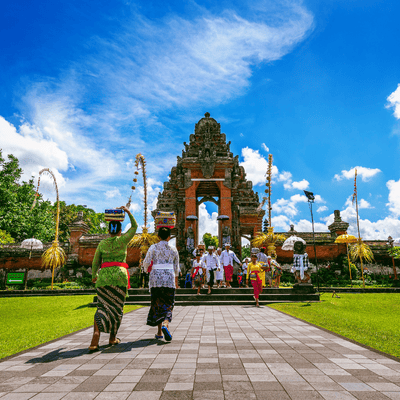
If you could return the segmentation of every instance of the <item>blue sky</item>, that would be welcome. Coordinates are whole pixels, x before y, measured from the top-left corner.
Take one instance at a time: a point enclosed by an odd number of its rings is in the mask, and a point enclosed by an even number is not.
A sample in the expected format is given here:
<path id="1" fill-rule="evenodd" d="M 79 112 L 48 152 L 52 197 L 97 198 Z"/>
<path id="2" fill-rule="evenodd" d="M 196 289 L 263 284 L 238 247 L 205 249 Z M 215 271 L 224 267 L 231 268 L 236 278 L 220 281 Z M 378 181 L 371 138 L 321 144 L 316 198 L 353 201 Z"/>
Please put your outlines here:
<path id="1" fill-rule="evenodd" d="M 268 153 L 274 156 L 273 223 L 277 231 L 287 231 L 291 222 L 297 231 L 309 231 L 311 227 L 309 211 L 302 189 L 319 194 L 314 207 L 317 230 L 326 231 L 336 209 L 342 210 L 342 218 L 350 223 L 349 231 L 355 234 L 355 211 L 349 200 L 353 190 L 354 167 L 358 167 L 358 185 L 362 236 L 366 239 L 400 237 L 400 175 L 399 162 L 400 142 L 400 55 L 398 48 L 400 4 L 396 1 L 346 0 L 322 1 L 235 1 L 205 2 L 117 1 L 45 1 L 38 3 L 16 0 L 3 5 L 0 15 L 0 144 L 4 154 L 13 154 L 19 158 L 27 179 L 44 167 L 51 168 L 57 176 L 61 199 L 69 203 L 84 204 L 99 211 L 127 203 L 133 176 L 135 155 L 139 152 L 146 155 L 151 209 L 161 188 L 197 121 L 208 111 L 218 121 L 257 191 L 262 196 Z M 201 230 L 216 233 L 215 210 L 209 204 L 201 209 Z M 141 198 L 142 188 L 134 193 L 132 209 L 139 223 L 143 223 Z M 46 197 L 55 200 L 50 184 L 45 180 L 42 189 Z"/>

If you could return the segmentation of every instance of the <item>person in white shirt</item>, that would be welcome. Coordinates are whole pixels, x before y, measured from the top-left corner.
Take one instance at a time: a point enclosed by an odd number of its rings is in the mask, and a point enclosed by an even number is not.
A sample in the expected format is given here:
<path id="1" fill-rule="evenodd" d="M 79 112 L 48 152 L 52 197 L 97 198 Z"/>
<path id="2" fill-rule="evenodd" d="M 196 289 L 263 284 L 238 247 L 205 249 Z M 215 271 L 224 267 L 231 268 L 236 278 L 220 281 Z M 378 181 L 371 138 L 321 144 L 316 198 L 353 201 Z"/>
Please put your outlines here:
<path id="1" fill-rule="evenodd" d="M 246 276 L 247 276 L 247 272 L 249 261 L 250 263 L 250 259 L 249 258 L 245 258 L 243 262 L 242 267 L 243 275 Z M 246 287 L 248 287 L 247 284 Z"/>
<path id="2" fill-rule="evenodd" d="M 214 274 L 216 270 L 220 269 L 220 262 L 216 254 L 213 253 L 214 247 L 209 245 L 208 249 L 208 253 L 204 255 L 202 260 L 206 265 L 206 269 L 209 274 L 208 289 L 208 294 L 211 294 L 211 288 L 213 287 L 214 283 Z"/>
<path id="3" fill-rule="evenodd" d="M 215 276 L 217 284 L 218 289 L 219 288 L 223 285 L 224 281 L 224 271 L 222 267 L 220 265 L 220 268 L 216 270 Z M 220 259 L 220 256 L 222 252 L 222 248 L 218 248 L 216 252 L 218 259 Z"/>
<path id="4" fill-rule="evenodd" d="M 203 282 L 206 271 L 205 267 L 204 262 L 201 258 L 200 252 L 196 253 L 196 259 L 193 261 L 193 265 L 191 269 L 192 280 L 194 284 L 192 288 L 197 288 L 197 295 L 200 295 L 200 291 L 203 284 Z"/>
<path id="5" fill-rule="evenodd" d="M 257 262 L 261 263 L 263 265 L 268 265 L 269 269 L 263 271 L 263 272 L 259 274 L 262 281 L 262 286 L 265 287 L 266 285 L 266 279 L 268 280 L 270 288 L 271 286 L 272 288 L 272 278 L 270 266 L 271 261 L 271 257 L 265 254 L 266 249 L 267 248 L 263 247 L 262 248 L 261 247 L 257 256 Z"/>
<path id="6" fill-rule="evenodd" d="M 231 285 L 233 273 L 233 261 L 235 261 L 242 266 L 242 264 L 240 260 L 239 260 L 234 252 L 230 250 L 230 244 L 226 242 L 225 246 L 225 250 L 221 253 L 220 257 L 220 261 L 222 265 L 224 270 L 226 283 L 228 288 L 231 288 Z"/>

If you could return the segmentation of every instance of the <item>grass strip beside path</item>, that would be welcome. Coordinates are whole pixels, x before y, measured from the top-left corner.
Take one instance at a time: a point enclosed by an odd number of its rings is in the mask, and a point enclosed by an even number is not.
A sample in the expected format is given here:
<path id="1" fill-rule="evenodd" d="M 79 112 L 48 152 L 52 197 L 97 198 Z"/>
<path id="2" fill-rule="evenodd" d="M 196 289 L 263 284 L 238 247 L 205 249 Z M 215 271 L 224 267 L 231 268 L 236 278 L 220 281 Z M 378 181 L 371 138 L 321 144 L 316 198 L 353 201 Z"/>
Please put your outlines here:
<path id="1" fill-rule="evenodd" d="M 58 338 L 68 334 L 93 325 L 93 320 L 96 309 L 87 306 L 93 301 L 93 295 L 83 295 L 81 296 L 54 296 L 32 297 L 4 298 L 0 299 L 0 359 Z M 140 307 L 135 305 L 126 305 L 124 308 L 124 313 L 131 311 Z"/>
<path id="2" fill-rule="evenodd" d="M 321 297 L 321 303 L 283 303 L 270 305 L 270 307 L 309 322 L 373 348 L 400 358 L 400 294 L 391 293 L 387 294 L 377 294 L 367 293 L 353 294 L 339 293 L 340 298 L 332 297 L 331 293 L 323 293 Z"/>

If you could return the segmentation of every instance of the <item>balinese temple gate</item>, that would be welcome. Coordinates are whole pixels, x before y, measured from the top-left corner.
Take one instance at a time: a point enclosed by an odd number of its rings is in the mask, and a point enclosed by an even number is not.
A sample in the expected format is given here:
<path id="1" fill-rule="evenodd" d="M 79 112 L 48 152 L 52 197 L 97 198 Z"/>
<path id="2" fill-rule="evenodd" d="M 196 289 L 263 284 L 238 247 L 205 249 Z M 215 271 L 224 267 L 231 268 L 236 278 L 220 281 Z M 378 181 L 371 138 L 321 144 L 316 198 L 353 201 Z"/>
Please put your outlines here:
<path id="1" fill-rule="evenodd" d="M 234 156 L 230 149 L 231 142 L 226 143 L 226 135 L 221 132 L 220 124 L 207 113 L 195 126 L 194 134 L 191 134 L 189 143 L 183 142 L 185 148 L 182 152 L 182 157 L 177 156 L 177 165 L 172 168 L 169 181 L 164 183 L 164 188 L 158 197 L 157 208 L 153 212 L 153 216 L 158 211 L 174 211 L 177 216 L 177 226 L 173 233 L 176 237 L 176 246 L 180 252 L 186 250 L 191 251 L 200 241 L 198 229 L 198 221 L 195 217 L 199 217 L 199 206 L 206 201 L 214 202 L 218 207 L 219 220 L 219 243 L 230 242 L 236 254 L 241 254 L 241 236 L 251 240 L 262 228 L 262 221 L 265 211 L 256 211 L 260 204 L 258 194 L 253 191 L 252 182 L 247 180 L 244 168 L 239 166 L 238 155 Z"/>

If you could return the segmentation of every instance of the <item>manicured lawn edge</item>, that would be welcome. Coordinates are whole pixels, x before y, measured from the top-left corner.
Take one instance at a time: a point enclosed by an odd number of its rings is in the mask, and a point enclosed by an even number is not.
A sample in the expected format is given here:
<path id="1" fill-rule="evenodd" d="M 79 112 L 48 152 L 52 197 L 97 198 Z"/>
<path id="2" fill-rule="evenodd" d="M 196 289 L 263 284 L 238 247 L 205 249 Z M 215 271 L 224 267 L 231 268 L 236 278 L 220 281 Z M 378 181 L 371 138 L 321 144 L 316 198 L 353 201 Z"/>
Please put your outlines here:
<path id="1" fill-rule="evenodd" d="M 4 361 L 8 360 L 15 357 L 22 355 L 25 353 L 32 351 L 46 345 L 57 341 L 61 339 L 67 338 L 70 336 L 75 335 L 75 334 L 91 328 L 94 326 L 90 324 L 90 326 L 83 328 L 65 335 L 58 338 L 53 339 L 49 341 L 30 348 L 14 354 L 4 357 L 0 359 L 0 364 Z M 130 314 L 128 313 L 134 312 L 145 306 L 139 305 L 139 307 L 126 313 L 123 314 Z"/>
<path id="2" fill-rule="evenodd" d="M 395 361 L 400 362 L 400 358 L 392 355 L 371 347 L 339 334 L 333 331 L 331 331 L 318 325 L 312 323 L 284 312 L 271 307 L 270 308 L 284 315 L 289 316 L 307 324 L 320 329 L 326 332 L 338 337 L 338 338 L 346 340 L 352 343 L 364 348 L 373 352 L 391 359 Z M 270 307 L 267 304 L 266 307 Z"/>

